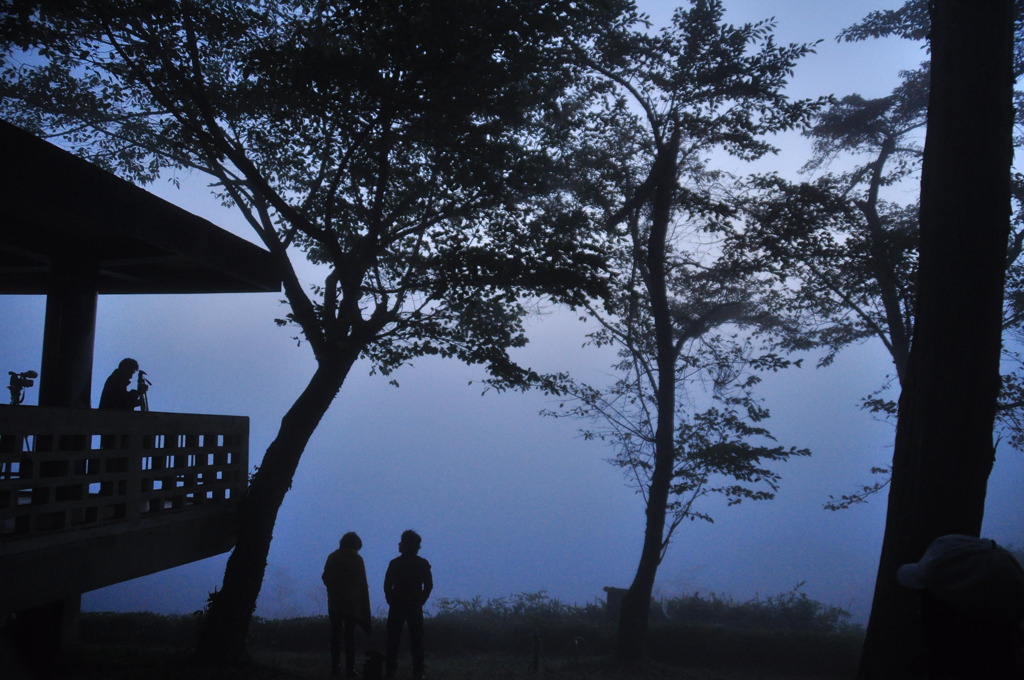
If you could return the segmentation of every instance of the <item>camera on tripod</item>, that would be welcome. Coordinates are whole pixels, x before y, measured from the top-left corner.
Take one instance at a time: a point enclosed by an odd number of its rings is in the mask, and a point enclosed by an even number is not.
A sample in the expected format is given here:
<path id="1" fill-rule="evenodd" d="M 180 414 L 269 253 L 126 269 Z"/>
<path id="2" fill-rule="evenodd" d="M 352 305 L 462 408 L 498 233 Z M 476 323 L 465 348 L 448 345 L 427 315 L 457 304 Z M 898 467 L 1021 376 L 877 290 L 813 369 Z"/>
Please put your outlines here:
<path id="1" fill-rule="evenodd" d="M 31 370 L 19 373 L 9 371 L 10 380 L 8 388 L 11 395 L 11 399 L 10 403 L 13 405 L 18 405 L 22 403 L 24 399 L 24 394 L 23 389 L 34 386 L 34 379 L 38 377 L 38 372 Z"/>

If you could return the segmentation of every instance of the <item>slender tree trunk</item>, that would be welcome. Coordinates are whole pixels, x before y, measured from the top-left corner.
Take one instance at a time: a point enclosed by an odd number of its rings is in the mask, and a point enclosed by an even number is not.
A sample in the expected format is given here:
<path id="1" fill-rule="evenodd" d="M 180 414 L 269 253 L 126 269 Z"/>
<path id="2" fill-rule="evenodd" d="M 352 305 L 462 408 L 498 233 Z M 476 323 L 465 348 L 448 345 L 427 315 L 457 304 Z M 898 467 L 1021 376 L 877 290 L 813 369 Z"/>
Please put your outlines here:
<path id="1" fill-rule="evenodd" d="M 212 595 L 198 639 L 198 654 L 205 660 L 214 662 L 245 657 L 247 632 L 262 584 L 277 514 L 288 490 L 305 447 L 344 382 L 358 354 L 349 352 L 344 356 L 321 357 L 309 383 L 283 418 L 277 436 L 268 448 L 257 472 L 253 475 L 240 514 L 237 543 L 228 561 L 221 590 Z"/>
<path id="2" fill-rule="evenodd" d="M 662 559 L 667 508 L 675 459 L 675 374 L 677 353 L 674 347 L 674 335 L 667 290 L 666 248 L 676 181 L 679 135 L 677 131 L 665 148 L 660 151 L 653 168 L 655 184 L 651 215 L 651 229 L 647 250 L 647 289 L 650 299 L 657 350 L 658 383 L 657 390 L 657 424 L 655 434 L 655 461 L 647 498 L 645 533 L 641 556 L 634 579 L 623 600 L 617 630 L 616 655 L 620 661 L 631 663 L 641 659 L 644 654 L 651 600 L 657 570 Z"/>
<path id="3" fill-rule="evenodd" d="M 895 138 L 887 138 L 874 164 L 867 200 L 859 205 L 866 222 L 869 239 L 869 260 L 873 276 L 877 283 L 888 330 L 888 341 L 899 384 L 902 385 L 905 378 L 911 340 L 911 329 L 907 327 L 901 302 L 901 295 L 896 275 L 897 266 L 893 259 L 890 237 L 886 234 L 878 212 L 879 192 L 882 186 L 884 166 L 896 147 Z"/>
<path id="4" fill-rule="evenodd" d="M 994 458 L 992 435 L 998 390 L 1004 268 L 1009 230 L 1012 111 L 1013 0 L 934 0 L 932 12 L 932 76 L 921 193 L 921 239 L 916 324 L 906 380 L 901 396 L 885 534 L 871 615 L 858 677 L 873 680 L 905 680 L 922 677 L 923 651 L 918 594 L 899 586 L 895 572 L 901 564 L 917 561 L 934 538 L 951 533 L 978 535 L 982 523 L 987 482 Z"/>

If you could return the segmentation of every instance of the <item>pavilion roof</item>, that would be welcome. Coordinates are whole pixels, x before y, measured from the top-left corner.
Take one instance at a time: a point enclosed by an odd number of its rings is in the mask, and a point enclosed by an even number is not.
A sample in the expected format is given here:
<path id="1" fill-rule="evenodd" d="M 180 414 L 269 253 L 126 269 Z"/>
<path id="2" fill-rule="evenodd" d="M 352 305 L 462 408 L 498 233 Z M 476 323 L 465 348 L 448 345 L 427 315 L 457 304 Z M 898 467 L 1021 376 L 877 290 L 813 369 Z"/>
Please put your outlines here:
<path id="1" fill-rule="evenodd" d="M 265 292 L 281 290 L 269 252 L 209 222 L 13 125 L 0 120 L 0 294 L 45 294 L 51 262 L 94 259 L 99 265 L 99 294 L 126 294 Z"/>

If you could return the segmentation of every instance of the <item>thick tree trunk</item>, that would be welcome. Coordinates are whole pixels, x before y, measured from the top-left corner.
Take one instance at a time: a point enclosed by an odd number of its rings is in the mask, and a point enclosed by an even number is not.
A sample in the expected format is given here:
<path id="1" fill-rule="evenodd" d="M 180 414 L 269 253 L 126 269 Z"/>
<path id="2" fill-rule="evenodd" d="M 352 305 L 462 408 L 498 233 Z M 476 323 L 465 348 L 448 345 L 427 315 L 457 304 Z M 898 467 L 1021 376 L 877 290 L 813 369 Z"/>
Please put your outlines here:
<path id="1" fill-rule="evenodd" d="M 1010 194 L 1013 0 L 935 0 L 932 11 L 932 78 L 921 192 L 921 239 L 916 324 L 907 375 L 901 396 L 885 534 L 871 615 L 858 677 L 873 680 L 907 680 L 923 676 L 918 595 L 899 586 L 895 572 L 901 564 L 917 561 L 934 538 L 951 533 L 978 535 L 982 523 L 987 482 L 994 458 L 992 431 L 998 391 L 1003 286 L 1009 224 Z"/>
<path id="2" fill-rule="evenodd" d="M 616 655 L 621 662 L 632 663 L 642 658 L 644 654 L 651 599 L 657 571 L 662 558 L 667 510 L 675 459 L 674 433 L 675 429 L 676 350 L 667 289 L 666 251 L 672 204 L 675 194 L 679 135 L 678 130 L 665 148 L 660 151 L 652 170 L 655 185 L 651 214 L 651 230 L 647 246 L 647 289 L 650 300 L 656 342 L 658 375 L 654 467 L 648 491 L 644 540 L 641 556 L 634 579 L 623 600 L 617 630 Z"/>
<path id="3" fill-rule="evenodd" d="M 283 418 L 278 434 L 267 450 L 257 472 L 253 476 L 241 510 L 237 543 L 228 561 L 221 590 L 213 593 L 198 637 L 198 653 L 202 659 L 213 662 L 243 658 L 246 654 L 246 635 L 262 584 L 276 519 L 306 445 L 341 387 L 356 357 L 352 356 L 321 358 L 309 383 Z"/>
<path id="4" fill-rule="evenodd" d="M 661 532 L 657 533 L 658 544 L 654 550 L 650 549 L 648 538 L 654 536 L 657 523 L 649 518 L 641 558 L 633 581 L 623 598 L 618 623 L 615 653 L 619 661 L 630 665 L 642 659 L 645 652 L 651 601 L 656 574 L 660 561 L 661 541 Z M 664 519 L 660 524 L 664 527 Z"/>

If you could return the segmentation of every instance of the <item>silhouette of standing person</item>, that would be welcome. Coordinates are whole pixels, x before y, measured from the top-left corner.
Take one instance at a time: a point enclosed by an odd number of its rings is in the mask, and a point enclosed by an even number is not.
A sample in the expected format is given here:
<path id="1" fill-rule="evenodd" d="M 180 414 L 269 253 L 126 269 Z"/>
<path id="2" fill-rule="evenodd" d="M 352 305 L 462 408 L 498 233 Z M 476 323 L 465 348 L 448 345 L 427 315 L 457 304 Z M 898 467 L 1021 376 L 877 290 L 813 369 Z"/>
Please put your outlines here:
<path id="1" fill-rule="evenodd" d="M 424 678 L 423 608 L 433 588 L 430 563 L 418 555 L 422 539 L 414 530 L 403 531 L 398 547 L 400 555 L 390 562 L 385 576 L 384 590 L 389 609 L 387 622 L 386 667 L 386 678 L 395 678 L 398 653 L 403 627 L 408 624 L 414 677 L 418 680 Z"/>
<path id="2" fill-rule="evenodd" d="M 131 411 L 140 404 L 140 396 L 138 391 L 128 389 L 135 372 L 139 370 L 139 364 L 135 359 L 125 358 L 120 362 L 118 366 L 106 380 L 100 397 L 99 408 Z"/>
<path id="3" fill-rule="evenodd" d="M 340 675 L 340 657 L 343 638 L 344 640 L 346 675 L 355 678 L 355 627 L 362 626 L 369 637 L 370 629 L 370 608 L 367 581 L 363 559 L 358 553 L 362 546 L 362 541 L 355 532 L 348 532 L 339 540 L 339 548 L 328 556 L 322 576 L 328 595 L 328 610 L 331 628 L 330 644 L 332 675 Z"/>

